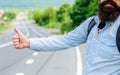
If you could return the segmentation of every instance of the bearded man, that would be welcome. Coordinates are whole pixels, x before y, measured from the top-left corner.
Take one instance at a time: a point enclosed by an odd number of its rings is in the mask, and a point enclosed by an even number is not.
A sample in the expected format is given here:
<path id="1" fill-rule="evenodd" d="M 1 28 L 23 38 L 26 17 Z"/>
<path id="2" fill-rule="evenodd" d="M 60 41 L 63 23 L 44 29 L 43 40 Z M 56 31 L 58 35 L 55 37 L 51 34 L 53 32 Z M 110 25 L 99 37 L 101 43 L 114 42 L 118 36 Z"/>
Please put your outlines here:
<path id="1" fill-rule="evenodd" d="M 84 68 L 83 73 L 83 75 L 120 75 L 120 53 L 116 45 L 116 36 L 117 30 L 120 25 L 120 0 L 100 0 L 98 15 L 96 16 L 91 17 L 86 20 L 79 26 L 75 29 L 67 34 L 61 36 L 45 38 L 26 38 L 19 30 L 15 28 L 15 32 L 18 34 L 15 36 L 13 36 L 13 43 L 14 47 L 18 49 L 25 48 L 29 48 L 33 50 L 43 51 L 60 50 L 69 48 L 77 46 L 81 44 L 86 43 L 87 47 L 86 52 L 86 59 Z M 88 31 L 88 26 L 91 21 L 94 17 L 96 23 L 95 23 L 94 27 L 91 30 L 88 36 L 87 35 Z"/>

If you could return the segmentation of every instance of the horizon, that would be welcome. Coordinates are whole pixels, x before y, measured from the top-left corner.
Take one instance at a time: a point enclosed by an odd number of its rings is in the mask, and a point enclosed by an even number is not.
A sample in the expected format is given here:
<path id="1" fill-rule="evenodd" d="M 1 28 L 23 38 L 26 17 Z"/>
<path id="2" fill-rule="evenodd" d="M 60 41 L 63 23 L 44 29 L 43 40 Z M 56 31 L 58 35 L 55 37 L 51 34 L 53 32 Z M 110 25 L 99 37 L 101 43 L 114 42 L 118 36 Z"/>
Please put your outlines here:
<path id="1" fill-rule="evenodd" d="M 74 4 L 75 1 L 73 0 L 50 0 L 52 1 L 48 0 L 41 0 L 43 1 L 37 0 L 32 1 L 28 0 L 23 1 L 25 0 L 18 0 L 20 1 L 16 0 L 8 0 L 6 1 L 0 0 L 0 9 L 32 9 L 30 8 L 34 9 L 41 8 L 41 9 L 49 7 L 60 7 L 62 5 L 67 3 L 68 4 Z"/>

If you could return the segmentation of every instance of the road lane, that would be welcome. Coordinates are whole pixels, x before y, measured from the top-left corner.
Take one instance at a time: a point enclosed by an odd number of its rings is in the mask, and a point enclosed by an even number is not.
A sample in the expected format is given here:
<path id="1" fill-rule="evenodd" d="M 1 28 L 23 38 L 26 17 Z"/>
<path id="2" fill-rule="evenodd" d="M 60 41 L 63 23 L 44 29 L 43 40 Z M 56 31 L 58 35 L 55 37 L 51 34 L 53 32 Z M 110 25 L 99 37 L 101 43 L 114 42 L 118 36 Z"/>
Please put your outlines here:
<path id="1" fill-rule="evenodd" d="M 25 50 L 19 51 L 15 49 L 12 45 L 9 45 L 9 46 L 2 48 L 0 48 L 0 72 L 12 66 L 22 60 L 29 55 L 31 55 L 33 51 L 29 50 Z M 0 75 L 1 75 L 1 74 L 0 73 Z"/>
<path id="2" fill-rule="evenodd" d="M 62 51 L 45 52 L 33 53 L 36 52 L 28 49 L 25 49 L 20 51 L 15 49 L 12 45 L 13 44 L 11 44 L 4 47 L 0 48 L 0 75 L 49 75 L 47 74 L 52 75 L 76 75 L 76 68 L 77 64 L 76 53 L 75 48 L 70 49 Z M 51 32 L 43 29 L 41 29 L 28 22 L 25 18 L 26 17 L 22 14 L 23 15 L 19 15 L 17 20 L 16 21 L 15 27 L 16 27 L 28 37 L 40 37 L 38 38 L 50 36 Z M 10 42 L 11 42 L 11 37 L 16 34 L 15 33 L 12 28 L 11 33 L 6 33 L 10 35 L 2 36 L 4 39 L 4 37 L 8 37 L 10 38 L 6 40 L 2 40 L 0 36 L 0 41 L 5 41 L 4 44 Z M 1 42 L 0 44 L 1 46 Z M 29 64 L 26 64 L 27 63 Z"/>

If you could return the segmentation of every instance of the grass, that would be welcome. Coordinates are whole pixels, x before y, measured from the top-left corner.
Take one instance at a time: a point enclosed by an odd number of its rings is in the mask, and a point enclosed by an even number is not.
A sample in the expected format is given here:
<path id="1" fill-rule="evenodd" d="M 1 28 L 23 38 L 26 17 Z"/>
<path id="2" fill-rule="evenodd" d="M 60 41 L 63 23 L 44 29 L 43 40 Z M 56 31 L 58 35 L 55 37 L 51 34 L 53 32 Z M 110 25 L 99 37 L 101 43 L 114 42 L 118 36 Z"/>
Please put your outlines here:
<path id="1" fill-rule="evenodd" d="M 0 24 L 0 32 L 2 32 L 10 28 L 12 26 L 10 25 L 4 25 Z"/>
<path id="2" fill-rule="evenodd" d="M 57 22 L 53 22 L 50 24 L 48 24 L 43 27 L 47 28 L 51 28 L 49 29 L 54 28 L 52 29 L 56 28 L 54 29 L 60 29 L 61 27 L 61 23 Z"/>
<path id="3" fill-rule="evenodd" d="M 0 24 L 0 31 L 6 30 L 8 27 Z"/>

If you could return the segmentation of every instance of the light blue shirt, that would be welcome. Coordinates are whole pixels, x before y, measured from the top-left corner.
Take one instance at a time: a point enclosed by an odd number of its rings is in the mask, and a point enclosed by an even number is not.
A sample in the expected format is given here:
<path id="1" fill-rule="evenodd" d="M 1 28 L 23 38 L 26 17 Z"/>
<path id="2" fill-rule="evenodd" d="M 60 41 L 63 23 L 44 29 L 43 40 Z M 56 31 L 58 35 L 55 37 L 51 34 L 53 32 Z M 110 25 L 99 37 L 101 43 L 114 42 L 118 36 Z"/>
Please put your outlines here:
<path id="1" fill-rule="evenodd" d="M 87 29 L 90 22 L 92 18 L 92 17 L 89 18 L 79 26 L 75 29 L 67 34 L 60 36 L 44 38 L 31 38 L 30 41 L 30 49 L 34 50 L 43 51 L 49 51 L 60 50 L 77 46 L 81 44 L 86 43 L 87 45 L 86 55 L 86 59 L 85 66 L 83 71 L 83 75 L 120 75 L 120 54 L 116 45 L 116 33 L 118 28 L 120 24 L 120 15 L 115 22 L 107 22 L 105 27 L 101 30 L 100 31 L 98 35 L 98 28 L 97 28 L 100 22 L 100 21 L 97 15 L 95 18 L 96 24 L 92 29 L 88 37 L 87 36 Z"/>

